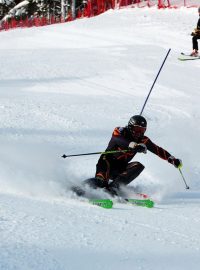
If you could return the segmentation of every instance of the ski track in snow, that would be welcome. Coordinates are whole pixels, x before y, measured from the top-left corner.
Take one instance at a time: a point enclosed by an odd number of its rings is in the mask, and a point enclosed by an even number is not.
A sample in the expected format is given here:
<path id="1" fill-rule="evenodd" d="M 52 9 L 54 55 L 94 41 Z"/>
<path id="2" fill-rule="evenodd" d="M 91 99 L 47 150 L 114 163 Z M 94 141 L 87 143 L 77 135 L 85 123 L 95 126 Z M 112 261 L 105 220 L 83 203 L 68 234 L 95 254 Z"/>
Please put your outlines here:
<path id="1" fill-rule="evenodd" d="M 200 117 L 199 102 L 199 86 L 198 82 L 200 62 L 194 61 L 183 63 L 176 59 L 181 51 L 188 52 L 191 48 L 191 39 L 189 35 L 196 24 L 198 15 L 195 9 L 160 10 L 159 9 L 135 9 L 111 11 L 94 18 L 78 20 L 70 23 L 39 28 L 21 29 L 0 33 L 0 57 L 1 61 L 0 74 L 0 237 L 0 270 L 55 269 L 87 269 L 160 270 L 199 269 L 200 257 L 199 217 L 200 189 L 199 178 L 200 174 L 199 157 L 200 147 L 198 143 L 200 129 L 198 125 Z M 144 113 L 148 121 L 147 135 L 155 142 L 168 150 L 174 155 L 183 159 L 183 172 L 191 189 L 184 192 L 184 184 L 179 173 L 174 168 L 151 153 L 137 156 L 137 160 L 143 163 L 147 169 L 131 184 L 139 191 L 148 193 L 156 202 L 155 208 L 149 209 L 115 202 L 113 210 L 106 210 L 88 204 L 85 200 L 75 199 L 69 190 L 69 186 L 94 175 L 98 156 L 92 156 L 63 160 L 60 155 L 100 151 L 105 149 L 114 127 L 126 124 L 130 116 L 139 112 L 168 48 L 172 50 L 152 93 Z"/>
<path id="2" fill-rule="evenodd" d="M 136 207 L 120 204 L 116 204 L 114 210 L 106 210 L 83 203 L 76 202 L 69 200 L 52 200 L 51 202 L 5 195 L 1 195 L 1 203 L 4 207 L 1 211 L 0 229 L 3 237 L 1 237 L 1 269 L 25 269 L 28 267 L 31 269 L 44 269 L 47 265 L 49 269 L 75 269 L 80 266 L 75 256 L 80 257 L 80 260 L 84 262 L 82 266 L 83 269 L 95 267 L 100 270 L 100 265 L 105 269 L 113 269 L 118 266 L 124 266 L 127 270 L 135 265 L 139 265 L 136 269 L 151 269 L 156 268 L 173 269 L 174 260 L 180 260 L 179 256 L 190 257 L 191 252 L 193 260 L 188 262 L 196 269 L 194 264 L 198 262 L 199 248 L 199 209 L 198 205 L 192 205 L 190 209 L 184 207 L 184 204 L 175 204 L 171 206 L 161 205 L 160 204 L 153 209 L 143 209 Z M 191 209 L 197 218 L 193 222 L 193 227 L 190 226 Z M 163 251 L 169 260 L 166 266 L 166 258 L 163 263 L 159 256 L 163 255 Z M 184 265 L 179 261 L 177 269 L 181 269 Z M 170 261 L 171 252 L 173 252 L 173 259 Z M 156 261 L 158 268 L 154 267 Z M 15 267 L 10 267 L 11 262 Z"/>

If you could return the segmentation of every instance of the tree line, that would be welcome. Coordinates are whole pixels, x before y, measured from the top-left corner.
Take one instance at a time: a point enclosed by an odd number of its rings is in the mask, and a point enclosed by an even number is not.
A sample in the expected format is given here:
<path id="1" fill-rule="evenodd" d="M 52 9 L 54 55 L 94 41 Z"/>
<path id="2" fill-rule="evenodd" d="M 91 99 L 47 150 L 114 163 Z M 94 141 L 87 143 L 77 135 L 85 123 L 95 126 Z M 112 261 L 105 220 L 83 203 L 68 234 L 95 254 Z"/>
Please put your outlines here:
<path id="1" fill-rule="evenodd" d="M 5 20 L 11 20 L 9 19 L 14 18 L 17 20 L 29 18 L 34 17 L 45 17 L 49 18 L 52 16 L 59 19 L 61 18 L 66 19 L 70 11 L 73 17 L 76 17 L 76 13 L 81 10 L 84 9 L 87 4 L 87 0 L 20 0 L 0 0 L 0 21 Z"/>

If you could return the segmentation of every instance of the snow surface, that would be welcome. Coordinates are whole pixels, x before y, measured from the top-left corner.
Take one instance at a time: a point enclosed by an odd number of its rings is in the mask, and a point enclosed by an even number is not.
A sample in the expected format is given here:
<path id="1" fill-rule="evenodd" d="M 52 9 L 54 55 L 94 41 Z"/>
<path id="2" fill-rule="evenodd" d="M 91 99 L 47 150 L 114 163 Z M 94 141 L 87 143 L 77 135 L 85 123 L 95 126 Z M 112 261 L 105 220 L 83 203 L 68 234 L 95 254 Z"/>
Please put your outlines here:
<path id="1" fill-rule="evenodd" d="M 200 95 L 199 75 L 200 61 L 177 61 L 180 51 L 191 52 L 191 32 L 196 26 L 198 14 L 196 9 L 158 10 L 156 8 L 112 10 L 95 18 L 78 20 L 70 23 L 30 29 L 20 29 L 0 33 L 0 116 L 0 269 L 41 270 L 79 269 L 86 270 L 100 269 L 109 270 L 160 270 L 199 269 L 200 261 L 200 184 L 199 180 L 200 172 L 199 157 L 200 111 L 199 107 Z M 131 185 L 134 189 L 146 192 L 156 201 L 155 208 L 150 209 L 122 204 L 116 202 L 112 210 L 103 209 L 76 198 L 69 190 L 69 186 L 94 175 L 98 156 L 77 157 L 63 160 L 60 155 L 101 151 L 105 149 L 114 127 L 126 125 L 131 115 L 139 113 L 160 66 L 169 48 L 172 49 L 143 114 L 148 120 L 147 135 L 155 142 L 183 161 L 183 173 L 191 190 L 186 190 L 180 174 L 174 167 L 151 153 L 137 155 L 137 159 L 145 165 L 146 169 Z"/>

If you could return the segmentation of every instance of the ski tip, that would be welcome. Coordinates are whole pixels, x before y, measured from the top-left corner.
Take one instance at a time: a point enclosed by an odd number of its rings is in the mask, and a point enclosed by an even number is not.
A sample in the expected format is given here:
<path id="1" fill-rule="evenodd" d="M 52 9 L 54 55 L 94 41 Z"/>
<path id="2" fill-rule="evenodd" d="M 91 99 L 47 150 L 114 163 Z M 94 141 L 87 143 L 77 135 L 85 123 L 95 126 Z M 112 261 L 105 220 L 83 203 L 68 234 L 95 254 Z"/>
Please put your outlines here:
<path id="1" fill-rule="evenodd" d="M 153 208 L 154 206 L 154 201 L 153 201 L 149 199 L 141 199 L 143 200 L 139 199 L 124 199 L 128 202 L 126 203 L 129 203 L 133 205 L 141 206 L 149 208 Z"/>
<path id="2" fill-rule="evenodd" d="M 154 202 L 152 200 L 148 200 L 147 204 L 146 202 L 146 207 L 151 208 L 155 207 L 154 206 Z"/>
<path id="3" fill-rule="evenodd" d="M 142 198 L 146 199 L 150 198 L 148 197 L 150 196 L 144 193 L 136 193 L 137 195 L 138 196 Z"/>

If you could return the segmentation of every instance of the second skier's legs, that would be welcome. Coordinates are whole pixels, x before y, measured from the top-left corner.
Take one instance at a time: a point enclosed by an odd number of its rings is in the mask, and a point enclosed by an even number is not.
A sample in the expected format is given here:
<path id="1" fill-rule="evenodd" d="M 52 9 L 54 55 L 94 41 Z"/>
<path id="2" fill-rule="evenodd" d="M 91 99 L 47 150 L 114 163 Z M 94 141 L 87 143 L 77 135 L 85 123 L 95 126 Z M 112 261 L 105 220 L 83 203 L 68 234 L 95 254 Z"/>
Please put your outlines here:
<path id="1" fill-rule="evenodd" d="M 200 36 L 196 35 L 195 36 L 194 35 L 192 39 L 193 47 L 193 53 L 192 51 L 191 56 L 198 56 L 198 39 L 200 39 Z"/>

